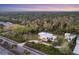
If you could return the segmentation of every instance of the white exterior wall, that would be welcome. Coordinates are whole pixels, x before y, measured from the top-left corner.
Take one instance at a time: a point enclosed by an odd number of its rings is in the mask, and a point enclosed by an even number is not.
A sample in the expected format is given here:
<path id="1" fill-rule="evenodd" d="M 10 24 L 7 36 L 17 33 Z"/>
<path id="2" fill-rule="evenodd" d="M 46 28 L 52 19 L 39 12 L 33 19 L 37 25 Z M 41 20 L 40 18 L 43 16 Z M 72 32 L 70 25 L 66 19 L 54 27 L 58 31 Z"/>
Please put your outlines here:
<path id="1" fill-rule="evenodd" d="M 73 53 L 75 54 L 79 54 L 79 44 L 77 44 L 74 49 Z"/>
<path id="2" fill-rule="evenodd" d="M 76 35 L 71 34 L 69 33 L 65 33 L 65 40 L 66 38 L 68 42 L 72 41 L 75 37 L 76 39 Z"/>
<path id="3" fill-rule="evenodd" d="M 79 54 L 79 36 L 78 36 L 76 41 L 76 45 L 73 51 L 73 53 L 78 54 Z"/>

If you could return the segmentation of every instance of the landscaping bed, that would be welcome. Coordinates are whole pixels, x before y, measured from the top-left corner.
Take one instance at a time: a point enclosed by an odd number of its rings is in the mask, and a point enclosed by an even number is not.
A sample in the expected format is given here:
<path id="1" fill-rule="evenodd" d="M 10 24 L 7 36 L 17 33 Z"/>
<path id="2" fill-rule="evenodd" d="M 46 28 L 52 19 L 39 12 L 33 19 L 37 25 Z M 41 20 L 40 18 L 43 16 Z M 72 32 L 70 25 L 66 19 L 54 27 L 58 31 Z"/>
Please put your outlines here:
<path id="1" fill-rule="evenodd" d="M 38 42 L 38 44 L 31 42 L 33 43 L 26 43 L 25 45 L 29 46 L 30 47 L 41 51 L 47 54 L 52 55 L 62 55 L 62 53 L 57 49 L 53 47 L 44 45 L 45 44 L 39 44 Z"/>

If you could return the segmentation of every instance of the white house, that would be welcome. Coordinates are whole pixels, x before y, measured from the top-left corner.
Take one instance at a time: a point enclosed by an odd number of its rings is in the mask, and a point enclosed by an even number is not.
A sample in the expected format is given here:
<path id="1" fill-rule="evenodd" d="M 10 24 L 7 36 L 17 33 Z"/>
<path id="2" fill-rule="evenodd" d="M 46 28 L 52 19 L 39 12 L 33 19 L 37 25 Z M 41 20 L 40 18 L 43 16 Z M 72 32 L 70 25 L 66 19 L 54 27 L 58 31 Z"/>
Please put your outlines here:
<path id="1" fill-rule="evenodd" d="M 0 22 L 0 25 L 4 25 L 5 23 L 4 22 Z"/>
<path id="2" fill-rule="evenodd" d="M 69 33 L 65 33 L 65 40 L 66 38 L 68 42 L 72 41 L 75 37 L 76 39 L 76 35 Z"/>
<path id="3" fill-rule="evenodd" d="M 73 51 L 74 54 L 79 54 L 79 36 L 78 36 L 76 41 L 76 45 Z"/>
<path id="4" fill-rule="evenodd" d="M 7 22 L 3 25 L 8 26 L 13 25 L 13 23 L 9 22 Z"/>
<path id="5" fill-rule="evenodd" d="M 0 25 L 9 26 L 13 24 L 14 23 L 8 22 L 0 22 Z"/>
<path id="6" fill-rule="evenodd" d="M 45 32 L 41 32 L 39 33 L 38 34 L 39 38 L 43 40 L 44 41 L 48 41 L 49 40 L 53 41 L 58 37 L 50 33 Z"/>

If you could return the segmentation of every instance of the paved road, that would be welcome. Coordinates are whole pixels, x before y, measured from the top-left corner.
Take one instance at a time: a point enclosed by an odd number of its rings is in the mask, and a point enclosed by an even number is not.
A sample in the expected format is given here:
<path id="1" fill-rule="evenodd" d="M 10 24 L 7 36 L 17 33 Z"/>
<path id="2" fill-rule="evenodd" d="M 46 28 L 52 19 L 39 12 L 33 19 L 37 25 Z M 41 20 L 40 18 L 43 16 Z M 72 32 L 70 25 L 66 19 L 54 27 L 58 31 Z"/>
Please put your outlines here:
<path id="1" fill-rule="evenodd" d="M 19 45 L 19 47 L 21 47 L 25 49 L 29 52 L 30 52 L 31 55 L 46 55 L 46 54 L 42 52 L 35 49 L 31 48 L 27 46 L 23 46 L 25 47 Z M 16 43 L 17 45 L 21 43 L 17 43 L 17 42 L 12 40 L 5 37 L 0 36 L 1 39 L 4 39 L 10 42 L 10 43 L 13 42 L 11 43 Z"/>
<path id="2" fill-rule="evenodd" d="M 0 55 L 13 55 L 15 54 L 11 52 L 0 46 Z"/>

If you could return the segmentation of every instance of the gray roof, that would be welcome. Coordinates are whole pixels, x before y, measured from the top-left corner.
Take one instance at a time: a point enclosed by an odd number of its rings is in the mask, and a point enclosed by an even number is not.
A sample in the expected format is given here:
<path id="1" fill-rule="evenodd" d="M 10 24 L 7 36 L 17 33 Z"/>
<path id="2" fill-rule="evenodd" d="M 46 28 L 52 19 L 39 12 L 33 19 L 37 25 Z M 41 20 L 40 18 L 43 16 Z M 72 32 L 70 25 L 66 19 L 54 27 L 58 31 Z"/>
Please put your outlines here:
<path id="1" fill-rule="evenodd" d="M 46 32 L 41 32 L 37 34 L 44 37 L 49 37 L 49 38 L 53 37 L 53 34 Z"/>
<path id="2" fill-rule="evenodd" d="M 8 26 L 13 24 L 14 23 L 8 22 L 0 22 L 0 25 Z"/>

